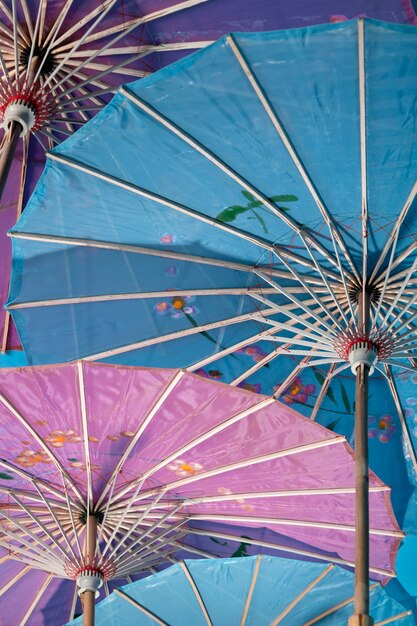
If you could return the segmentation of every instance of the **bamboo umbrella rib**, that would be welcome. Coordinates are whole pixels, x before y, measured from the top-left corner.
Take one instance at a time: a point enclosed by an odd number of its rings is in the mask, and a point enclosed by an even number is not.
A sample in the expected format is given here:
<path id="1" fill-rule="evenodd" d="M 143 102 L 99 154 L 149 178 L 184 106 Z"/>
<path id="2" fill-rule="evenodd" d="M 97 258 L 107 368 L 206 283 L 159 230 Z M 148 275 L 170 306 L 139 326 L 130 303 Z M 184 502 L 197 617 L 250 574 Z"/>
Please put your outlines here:
<path id="1" fill-rule="evenodd" d="M 171 544 L 179 549 L 192 554 L 196 554 L 204 558 L 212 559 L 216 559 L 217 557 L 211 553 L 202 550 L 184 543 L 173 541 Z M 187 529 L 189 533 L 192 530 L 188 529 Z"/>
<path id="2" fill-rule="evenodd" d="M 51 450 L 35 430 L 23 416 L 1 392 L 0 394 L 0 402 L 18 421 L 26 429 L 55 465 L 59 471 L 61 473 L 66 476 L 71 488 L 80 500 L 82 503 L 83 499 L 82 496 L 78 488 L 69 476 L 54 453 Z"/>
<path id="3" fill-rule="evenodd" d="M 145 77 L 151 73 L 149 71 L 128 69 L 127 66 L 133 63 L 143 56 L 142 51 L 126 59 L 124 59 L 117 64 L 111 65 L 101 65 L 101 67 L 105 68 L 94 75 L 94 81 L 89 77 L 77 85 L 69 89 L 65 89 L 62 93 L 64 96 L 70 94 L 78 89 L 78 87 L 84 87 L 89 84 L 94 84 L 94 82 L 108 75 L 109 74 L 122 74 L 125 76 Z M 80 64 L 75 61 L 74 63 L 66 62 L 62 69 L 66 70 L 65 78 L 60 79 L 55 87 L 61 87 L 67 78 L 76 77 L 80 69 L 84 68 L 88 70 L 97 70 L 101 64 L 93 64 L 88 62 L 88 60 Z M 75 68 L 68 71 L 66 67 L 71 68 L 72 65 Z"/>
<path id="4" fill-rule="evenodd" d="M 208 0 L 186 0 L 184 1 L 170 6 L 138 18 L 135 18 L 129 21 L 124 21 L 103 31 L 95 33 L 86 38 L 84 42 L 86 44 L 99 39 L 108 37 L 118 32 L 122 31 L 121 35 L 125 36 L 131 32 L 136 27 L 154 20 L 159 19 L 174 13 L 202 3 Z M 58 52 L 66 49 L 72 44 L 68 44 L 57 49 Z M 68 30 L 65 34 L 65 38 L 67 38 L 74 33 Z M 61 41 L 56 41 L 57 46 Z M 63 40 L 64 36 L 60 39 Z"/>
<path id="5" fill-rule="evenodd" d="M 16 11 L 16 5 L 15 7 L 16 0 L 12 0 L 12 16 L 11 18 L 13 26 L 13 30 L 14 52 L 14 66 L 16 77 L 19 80 L 19 70 L 18 51 L 18 47 L 17 43 L 18 37 L 17 38 L 18 27 Z M 0 4 L 4 12 L 6 13 L 5 7 L 3 2 L 0 2 Z"/>
<path id="6" fill-rule="evenodd" d="M 283 545 L 261 540 L 252 539 L 246 536 L 243 537 L 223 532 L 211 530 L 209 531 L 189 527 L 189 533 L 194 535 L 201 536 L 215 537 L 215 538 L 233 541 L 238 543 L 243 542 L 252 545 L 276 550 L 301 556 L 312 557 L 316 559 L 346 566 L 353 568 L 355 567 L 354 562 L 349 561 L 336 557 L 333 555 L 327 556 L 310 551 L 293 548 Z M 394 571 L 377 568 L 370 566 L 370 572 L 386 577 L 395 578 L 396 574 Z"/>
<path id="7" fill-rule="evenodd" d="M 255 265 L 247 265 L 226 260 L 185 254 L 177 252 L 164 250 L 151 249 L 135 245 L 104 241 L 35 233 L 11 231 L 7 234 L 14 238 L 31 240 L 64 245 L 74 245 L 98 248 L 143 254 L 165 258 L 163 257 L 192 262 L 224 267 L 241 271 L 253 272 L 265 269 L 269 275 L 291 280 L 291 276 L 285 272 L 274 269 L 269 266 Z M 296 254 L 287 248 L 282 247 L 271 244 L 265 240 L 258 238 L 255 243 L 261 247 L 267 247 L 269 252 L 279 248 L 280 255 L 301 264 L 311 268 L 311 265 L 307 259 Z M 338 275 L 326 269 L 327 274 L 335 280 L 339 280 Z M 313 277 L 309 276 L 305 278 L 312 283 L 320 286 L 320 283 Z M 239 236 L 246 237 L 246 232 L 235 229 L 240 233 Z M 58 155 L 49 154 L 50 158 L 54 158 Z M 230 232 L 234 231 L 233 227 Z"/>
<path id="8" fill-rule="evenodd" d="M 267 96 L 254 72 L 237 43 L 233 35 L 227 35 L 227 41 L 232 51 L 260 101 L 294 163 L 305 183 L 328 227 L 330 231 L 339 244 L 353 272 L 359 281 L 359 277 L 356 268 L 345 244 L 329 212 L 310 177 L 294 147 L 276 112 Z M 341 274 L 345 273 L 339 260 L 338 266 Z"/>
<path id="9" fill-rule="evenodd" d="M 379 258 L 373 270 L 370 280 L 371 284 L 376 279 L 378 272 L 381 267 L 390 248 L 392 246 L 390 263 L 384 273 L 389 274 L 395 251 L 398 240 L 399 232 L 403 223 L 407 216 L 410 208 L 417 194 L 417 180 L 416 180 L 404 205 L 396 220 L 392 231 L 388 238 Z"/>
<path id="10" fill-rule="evenodd" d="M 45 20 L 47 9 L 48 4 L 48 0 L 41 0 L 42 5 L 42 9 L 38 39 L 38 46 L 41 46 L 44 36 Z M 23 1 L 21 0 L 21 1 L 23 5 Z"/>
<path id="11" fill-rule="evenodd" d="M 163 517 L 152 524 L 148 529 L 143 531 L 140 536 L 137 537 L 132 544 L 131 544 L 114 558 L 114 563 L 116 564 L 125 557 L 122 562 L 122 568 L 126 568 L 127 564 L 138 558 L 138 554 L 144 551 L 148 546 L 153 544 L 158 539 L 154 537 L 152 537 L 145 542 L 142 541 L 156 528 L 163 522 L 171 517 L 183 506 L 181 502 L 173 511 L 168 513 Z M 185 524 L 188 520 L 184 518 L 177 523 L 171 526 L 166 530 L 158 535 L 158 538 L 166 535 L 176 530 Z M 130 549 L 137 544 L 140 544 L 140 550 L 134 554 L 126 557 L 125 556 Z"/>
<path id="12" fill-rule="evenodd" d="M 341 609 L 353 602 L 355 596 L 351 596 L 345 600 L 333 606 L 319 615 L 315 617 L 307 622 L 302 625 L 304 626 L 312 626 L 320 621 L 329 615 L 336 612 Z M 380 587 L 380 583 L 375 583 L 370 586 L 370 591 L 375 588 Z"/>
<path id="13" fill-rule="evenodd" d="M 109 183 L 115 186 L 177 211 L 200 221 L 250 242 L 270 252 L 274 252 L 279 248 L 269 241 L 261 237 L 249 233 L 231 225 L 227 224 L 198 211 L 155 193 L 96 169 L 72 158 L 54 153 L 46 153 L 49 159 L 54 160 L 74 169 Z M 18 236 L 27 235 L 26 233 L 19 233 Z"/>
<path id="14" fill-rule="evenodd" d="M 213 626 L 213 622 L 211 621 L 210 617 L 199 590 L 187 566 L 184 561 L 180 561 L 180 566 L 186 578 L 189 583 L 199 605 L 205 620 L 208 626 Z"/>
<path id="15" fill-rule="evenodd" d="M 215 353 L 206 358 L 194 363 L 186 368 L 187 371 L 192 372 L 204 367 L 209 364 L 237 351 L 242 348 L 262 340 L 274 333 L 280 330 L 272 328 L 250 336 L 246 339 L 234 344 L 228 348 L 226 348 Z M 274 353 L 271 353 L 262 359 L 264 365 L 274 357 L 270 356 Z"/>
<path id="16" fill-rule="evenodd" d="M 153 345 L 185 337 L 207 331 L 252 320 L 259 321 L 259 311 L 245 314 L 194 327 L 185 330 L 172 333 L 145 340 L 135 343 L 107 350 L 100 353 L 85 356 L 84 360 L 89 361 L 93 361 L 128 352 Z M 261 312 L 265 315 L 275 312 L 275 309 L 266 309 Z"/>
<path id="17" fill-rule="evenodd" d="M 27 567 L 22 568 L 19 572 L 0 588 L 0 597 L 4 595 L 13 585 L 32 569 L 30 566 L 25 566 Z"/>
<path id="18" fill-rule="evenodd" d="M 11 496 L 23 511 L 25 511 L 30 518 L 43 532 L 58 549 L 63 554 L 64 560 L 69 561 L 67 554 L 61 544 L 56 540 L 43 523 L 39 518 L 39 516 L 35 515 L 33 511 L 29 508 L 18 498 L 16 494 L 12 492 Z M 51 553 L 54 554 L 53 550 Z"/>
<path id="19" fill-rule="evenodd" d="M 237 516 L 232 515 L 212 514 L 190 514 L 189 519 L 193 521 L 212 521 L 252 523 L 255 521 L 259 523 L 297 527 L 317 528 L 335 530 L 340 530 L 348 532 L 355 532 L 355 524 L 348 524 L 330 523 L 307 520 L 261 517 L 254 517 L 241 515 Z M 405 534 L 400 530 L 392 530 L 373 528 L 369 528 L 370 535 L 389 537 L 405 538 Z"/>
<path id="20" fill-rule="evenodd" d="M 129 443 L 118 462 L 97 503 L 98 508 L 103 501 L 110 488 L 110 486 L 116 479 L 131 452 L 136 445 L 146 429 L 155 416 L 181 381 L 185 373 L 185 370 L 178 370 L 151 406 L 144 417 L 135 434 L 130 440 Z M 139 482 L 143 482 L 146 478 L 144 475 Z"/>
<path id="21" fill-rule="evenodd" d="M 157 496 L 153 502 L 152 500 L 145 510 L 130 526 L 127 535 L 123 534 L 122 538 L 113 547 L 112 544 L 119 530 L 120 529 L 127 514 L 134 501 L 134 499 L 142 486 L 144 481 L 142 480 L 130 500 L 127 507 L 125 508 L 121 517 L 118 521 L 108 541 L 102 550 L 100 560 L 101 563 L 105 555 L 110 548 L 112 546 L 112 549 L 107 559 L 111 559 L 113 556 L 132 534 L 141 524 L 146 516 L 164 495 L 165 491 L 161 491 Z"/>
<path id="22" fill-rule="evenodd" d="M 81 424 L 83 435 L 85 460 L 86 464 L 87 484 L 87 491 L 88 495 L 87 500 L 87 520 L 93 504 L 92 472 L 89 446 L 88 423 L 86 404 L 86 396 L 83 372 L 83 366 L 81 360 L 77 364 L 78 385 L 79 399 L 79 405 L 81 420 Z M 88 545 L 89 539 L 89 533 L 87 533 L 87 554 L 90 554 L 90 546 Z"/>
<path id="23" fill-rule="evenodd" d="M 326 440 L 322 440 L 278 451 L 264 455 L 249 458 L 221 466 L 183 478 L 165 485 L 164 489 L 168 491 L 173 491 L 190 483 L 234 470 L 239 469 L 293 455 L 307 452 L 314 449 L 318 449 L 332 445 L 345 444 L 347 440 L 342 436 L 337 436 Z M 150 489 L 143 492 L 144 495 L 150 496 L 154 493 L 158 493 L 158 489 Z M 116 494 L 114 501 L 120 498 L 130 487 L 123 489 Z M 156 471 L 154 467 L 147 471 L 146 476 L 150 475 Z M 273 398 L 267 398 L 265 402 L 269 400 L 275 401 Z M 172 458 L 179 456 L 177 452 Z M 165 460 L 163 465 L 171 461 Z"/>
<path id="24" fill-rule="evenodd" d="M 340 331 L 343 331 L 342 327 L 338 321 L 330 312 L 328 308 L 324 306 L 323 299 L 319 297 L 319 295 L 309 287 L 307 283 L 299 272 L 292 268 L 290 264 L 285 261 L 281 256 L 277 250 L 274 250 L 274 254 L 277 256 L 287 269 L 299 283 L 310 295 L 323 310 L 327 316 Z M 330 290 L 330 294 L 334 303 L 339 310 L 341 310 L 333 291 L 334 290 Z M 324 277 L 322 272 L 320 272 L 325 284 L 328 285 L 328 283 Z M 313 261 L 315 261 L 314 257 L 311 254 Z M 308 250 L 309 249 L 307 244 L 306 246 Z"/>
<path id="25" fill-rule="evenodd" d="M 411 438 L 406 421 L 404 415 L 399 397 L 396 387 L 389 365 L 385 364 L 384 366 L 385 372 L 387 376 L 390 389 L 395 403 L 403 434 L 404 439 L 406 444 L 409 455 L 412 462 L 415 473 L 417 474 L 417 460 L 412 443 Z"/>
<path id="26" fill-rule="evenodd" d="M 144 55 L 141 53 L 132 56 L 116 65 L 111 65 L 103 63 L 87 63 L 84 69 L 100 72 L 93 77 L 96 79 L 101 78 L 109 73 L 116 74 L 121 74 L 124 76 L 132 76 L 136 78 L 141 78 L 149 75 L 151 72 L 143 70 L 138 70 L 126 67 L 130 64 L 135 62 Z M 79 67 L 79 61 L 66 61 L 66 67 Z M 72 89 L 64 91 L 67 94 L 71 93 Z M 74 88 L 76 91 L 77 87 Z"/>
<path id="27" fill-rule="evenodd" d="M 44 594 L 52 579 L 52 574 L 49 574 L 44 582 L 38 591 L 33 600 L 29 606 L 24 616 L 19 625 L 20 626 L 25 626 L 25 625 L 33 614 L 33 611 L 36 605 Z"/>
<path id="28" fill-rule="evenodd" d="M 30 544 L 30 542 L 24 540 L 22 536 L 18 537 L 16 533 L 5 527 L 1 528 L 1 533 L 13 539 L 18 539 L 23 544 L 28 546 L 32 550 L 40 555 L 44 559 L 53 562 L 55 561 L 64 566 L 64 561 L 56 553 L 47 542 L 46 542 L 38 535 L 30 530 L 28 526 L 19 522 L 16 516 L 10 516 L 2 509 L 0 509 L 0 515 L 6 519 L 23 532 L 25 536 L 29 536 L 34 540 L 35 544 Z M 51 556 L 44 556 L 46 552 Z M 38 527 L 40 525 L 37 521 Z"/>
<path id="29" fill-rule="evenodd" d="M 163 621 L 148 609 L 135 600 L 129 596 L 123 591 L 120 589 L 114 589 L 114 593 L 124 600 L 130 603 L 133 607 L 137 609 L 146 615 L 151 619 L 157 624 L 161 626 L 170 626 L 167 622 Z"/>
<path id="30" fill-rule="evenodd" d="M 392 303 L 381 324 L 384 326 L 388 320 L 389 317 L 394 309 L 395 306 L 402 295 L 417 266 L 417 256 L 412 265 L 409 269 L 401 286 L 397 294 L 394 299 L 394 302 Z"/>
<path id="31" fill-rule="evenodd" d="M 233 415 L 226 420 L 204 432 L 202 434 L 188 442 L 179 449 L 176 450 L 161 461 L 144 472 L 139 479 L 134 480 L 128 486 L 123 488 L 116 493 L 112 499 L 112 503 L 118 500 L 134 486 L 140 481 L 145 481 L 158 471 L 180 456 L 223 431 L 227 428 L 241 421 L 256 412 L 273 404 L 276 401 L 274 397 L 265 397 L 255 404 Z M 147 490 L 143 492 L 149 495 L 159 492 L 159 488 L 155 490 Z M 168 489 L 173 489 L 177 483 L 169 484 Z M 181 480 L 179 484 L 183 484 Z"/>
<path id="32" fill-rule="evenodd" d="M 360 139 L 361 161 L 361 183 L 362 225 L 362 281 L 360 281 L 362 285 L 362 299 L 363 305 L 362 318 L 366 320 L 365 311 L 365 304 L 366 300 L 365 296 L 368 271 L 368 222 L 367 189 L 367 156 L 366 133 L 365 83 L 365 70 L 364 47 L 364 23 L 362 17 L 358 21 L 358 62 L 359 102 Z M 364 329 L 359 329 L 362 333 Z"/>
<path id="33" fill-rule="evenodd" d="M 279 209 L 269 198 L 205 146 L 180 127 L 136 95 L 131 92 L 125 87 L 120 87 L 119 92 L 155 120 L 202 155 L 219 169 L 243 188 L 249 192 L 276 216 L 281 220 L 293 231 L 297 234 L 302 233 L 303 237 L 301 239 L 305 246 L 305 241 L 309 243 L 340 271 L 340 269 L 335 258 L 320 243 L 310 232 L 306 231 L 294 220 L 287 214 Z M 351 274 L 344 268 L 349 278 L 352 278 Z"/>
<path id="34" fill-rule="evenodd" d="M 0 541 L 0 545 L 8 550 L 12 549 L 15 554 L 21 555 L 21 560 L 25 561 L 26 559 L 32 562 L 37 562 L 39 568 L 39 564 L 48 571 L 60 572 L 61 575 L 64 570 L 61 562 L 57 559 L 52 559 L 44 555 L 41 549 L 37 549 L 36 544 L 37 542 L 35 538 L 35 545 L 21 537 L 18 537 L 9 530 L 2 529 L 1 537 L 5 535 L 11 540 L 18 541 L 22 546 L 15 545 L 1 539 Z"/>
<path id="35" fill-rule="evenodd" d="M 248 591 L 242 616 L 240 623 L 240 626 L 245 626 L 246 621 L 249 609 L 257 579 L 262 558 L 262 554 L 259 554 L 256 560 L 256 564 L 255 565 L 249 590 Z"/>
<path id="36" fill-rule="evenodd" d="M 330 334 L 337 335 L 336 331 L 322 318 L 318 315 L 314 309 L 306 304 L 306 301 L 299 300 L 292 294 L 287 292 L 285 288 L 282 287 L 263 273 L 256 271 L 256 274 L 276 289 L 278 293 L 284 296 L 294 304 L 297 309 L 301 309 L 306 315 L 306 317 L 312 317 L 317 323 L 315 326 L 314 324 L 306 321 L 306 318 L 303 319 L 302 324 L 310 329 L 315 333 L 328 338 Z M 273 302 L 264 297 L 254 292 L 252 292 L 251 297 L 261 302 L 266 306 L 273 308 L 278 312 L 282 312 L 282 306 Z M 293 314 L 292 315 L 286 314 L 289 317 L 293 319 L 297 322 L 299 321 L 299 315 Z"/>
<path id="37" fill-rule="evenodd" d="M 206 47 L 214 42 L 214 40 L 206 40 L 204 41 L 187 41 L 162 43 L 155 45 L 145 44 L 141 44 L 141 50 L 144 56 L 156 52 L 168 52 L 181 50 L 198 49 Z M 138 50 L 138 45 L 134 46 L 125 46 L 117 48 L 109 48 L 103 51 L 102 49 L 84 49 L 76 51 L 72 56 L 73 59 L 85 57 L 97 53 L 98 56 L 135 54 Z M 54 57 L 59 60 L 64 57 L 63 53 L 55 53 Z"/>
<path id="38" fill-rule="evenodd" d="M 70 44 L 70 49 L 63 59 L 49 75 L 44 84 L 44 89 L 49 85 L 53 77 L 61 70 L 67 59 L 71 58 L 72 53 L 78 49 L 85 41 L 88 36 L 100 23 L 115 4 L 117 0 L 104 0 L 94 11 L 86 15 L 83 19 L 76 23 L 76 28 L 82 26 L 92 19 L 91 15 L 94 14 L 93 18 L 98 12 L 98 16 L 81 37 Z M 68 29 L 65 34 L 66 38 L 70 36 L 73 29 Z M 51 49 L 54 50 L 59 41 L 59 38 Z"/>
<path id="39" fill-rule="evenodd" d="M 24 85 L 27 85 L 31 75 L 33 74 L 32 69 L 32 64 L 34 61 L 34 56 L 37 44 L 37 39 L 39 31 L 41 16 L 43 2 L 39 2 L 37 15 L 35 24 L 35 28 L 33 38 L 31 42 L 27 65 L 25 78 L 24 81 Z"/>
<path id="40" fill-rule="evenodd" d="M 113 301 L 134 300 L 182 296 L 220 296 L 233 295 L 237 296 L 248 295 L 252 293 L 276 293 L 275 288 L 265 288 L 259 287 L 247 288 L 243 287 L 241 288 L 195 289 L 165 290 L 161 291 L 108 294 L 55 299 L 39 301 L 35 301 L 13 304 L 9 306 L 10 310 L 42 307 L 49 306 L 56 306 L 82 304 Z"/>
<path id="41" fill-rule="evenodd" d="M 329 387 L 330 381 L 333 373 L 334 373 L 337 364 L 331 364 L 327 374 L 321 386 L 320 392 L 314 405 L 314 407 L 309 419 L 312 421 L 314 421 L 320 408 Z"/>
<path id="42" fill-rule="evenodd" d="M 334 566 L 335 565 L 331 564 L 313 580 L 308 584 L 306 588 L 302 590 L 278 616 L 272 621 L 270 626 L 277 626 L 308 593 L 316 586 L 333 570 Z"/>
<path id="43" fill-rule="evenodd" d="M 416 251 L 417 245 L 416 241 L 414 239 L 411 244 L 404 250 L 397 255 L 390 268 L 390 272 L 391 276 L 388 282 L 390 284 L 397 279 L 401 279 L 404 274 L 405 274 L 406 270 L 398 272 L 397 274 L 393 274 L 392 270 L 396 268 L 400 265 L 412 254 Z M 379 289 L 385 278 L 388 268 L 380 273 L 374 284 L 375 284 Z"/>
<path id="44" fill-rule="evenodd" d="M 32 483 L 36 487 L 36 483 L 40 484 L 46 490 L 53 494 L 57 497 L 65 501 L 65 496 L 55 487 L 42 479 L 30 474 L 22 469 L 0 458 L 0 465 L 6 468 Z M 71 500 L 71 504 L 76 508 L 81 511 L 80 505 Z"/>
<path id="45" fill-rule="evenodd" d="M 375 626 L 385 626 L 392 623 L 402 619 L 403 618 L 414 614 L 412 610 L 409 610 L 390 617 L 381 621 L 375 622 Z"/>

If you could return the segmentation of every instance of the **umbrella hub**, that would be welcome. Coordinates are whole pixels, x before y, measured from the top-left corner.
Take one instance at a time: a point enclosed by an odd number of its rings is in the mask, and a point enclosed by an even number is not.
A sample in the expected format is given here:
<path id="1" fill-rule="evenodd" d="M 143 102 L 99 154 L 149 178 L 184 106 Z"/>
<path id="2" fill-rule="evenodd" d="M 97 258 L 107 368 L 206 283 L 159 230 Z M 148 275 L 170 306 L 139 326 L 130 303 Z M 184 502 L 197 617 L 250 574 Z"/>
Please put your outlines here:
<path id="1" fill-rule="evenodd" d="M 99 590 L 102 585 L 105 578 L 103 571 L 99 568 L 91 565 L 90 566 L 86 566 L 78 572 L 76 579 L 78 588 L 78 595 L 80 596 L 87 591 L 95 593 L 95 598 L 98 598 L 100 594 Z"/>
<path id="2" fill-rule="evenodd" d="M 50 95 L 35 86 L 27 86 L 11 85 L 0 82 L 0 118 L 8 131 L 14 122 L 20 124 L 22 129 L 20 135 L 25 136 L 27 132 L 39 130 L 43 126 L 51 119 L 55 111 L 55 104 Z"/>
<path id="3" fill-rule="evenodd" d="M 352 371 L 355 375 L 358 367 L 362 363 L 368 366 L 370 375 L 374 372 L 377 361 L 382 361 L 388 358 L 395 348 L 395 339 L 391 333 L 380 330 L 370 333 L 370 336 L 360 333 L 355 333 L 350 328 L 347 332 L 339 335 L 334 342 L 334 349 L 341 359 L 350 362 Z"/>
<path id="4" fill-rule="evenodd" d="M 355 375 L 358 368 L 361 364 L 367 365 L 369 370 L 369 374 L 372 374 L 374 370 L 374 366 L 378 358 L 378 345 L 368 338 L 356 338 L 349 349 L 348 359 L 351 364 L 351 370 Z"/>

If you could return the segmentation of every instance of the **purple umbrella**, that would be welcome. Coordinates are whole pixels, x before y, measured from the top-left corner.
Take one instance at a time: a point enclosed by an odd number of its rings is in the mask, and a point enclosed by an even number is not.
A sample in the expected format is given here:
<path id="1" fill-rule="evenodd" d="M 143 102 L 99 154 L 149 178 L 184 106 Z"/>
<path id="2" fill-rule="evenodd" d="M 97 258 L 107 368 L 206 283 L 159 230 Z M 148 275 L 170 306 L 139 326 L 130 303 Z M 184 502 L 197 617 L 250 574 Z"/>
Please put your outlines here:
<path id="1" fill-rule="evenodd" d="M 411 2 L 406 0 L 350 0 L 338 1 L 337 12 L 332 1 L 320 0 L 307 4 L 302 0 L 293 0 L 277 4 L 275 0 L 187 0 L 172 2 L 150 0 L 105 1 L 89 0 L 77 4 L 70 0 L 47 0 L 32 2 L 25 0 L 5 0 L 0 3 L 0 116 L 8 132 L 3 134 L 0 158 L 0 197 L 7 181 L 0 213 L 0 291 L 1 305 L 6 301 L 10 263 L 10 250 L 4 234 L 13 226 L 38 178 L 43 164 L 44 152 L 87 121 L 107 101 L 118 84 L 143 76 L 215 40 L 229 31 L 265 31 L 341 20 L 363 15 L 400 23 L 417 21 Z M 0 351 L 20 347 L 19 339 L 7 312 L 0 311 Z"/>
<path id="2" fill-rule="evenodd" d="M 177 370 L 151 369 L 80 362 L 66 365 L 0 371 L 0 612 L 11 623 L 43 624 L 42 612 L 58 591 L 63 621 L 73 618 L 77 605 L 77 586 L 86 616 L 94 613 L 94 595 L 103 584 L 136 576 L 177 560 L 178 555 L 214 556 L 223 543 L 241 541 L 240 557 L 248 544 L 353 566 L 355 525 L 353 453 L 343 437 L 309 421 L 274 399 Z M 392 568 L 402 535 L 392 512 L 388 489 L 374 474 L 370 474 L 370 515 L 371 577 L 383 580 L 395 575 Z M 275 531 L 287 536 L 287 541 L 277 541 Z M 262 538 L 259 527 L 268 529 Z"/>

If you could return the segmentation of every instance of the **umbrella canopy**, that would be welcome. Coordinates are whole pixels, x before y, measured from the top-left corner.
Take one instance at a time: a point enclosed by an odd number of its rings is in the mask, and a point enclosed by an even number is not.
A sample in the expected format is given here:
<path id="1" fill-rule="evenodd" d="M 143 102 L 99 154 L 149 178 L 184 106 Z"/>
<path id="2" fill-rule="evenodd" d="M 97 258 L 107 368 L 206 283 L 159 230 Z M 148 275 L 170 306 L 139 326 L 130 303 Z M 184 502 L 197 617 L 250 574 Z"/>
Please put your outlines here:
<path id="1" fill-rule="evenodd" d="M 176 363 L 207 376 L 257 388 L 265 382 L 277 394 L 309 405 L 307 414 L 351 435 L 352 423 L 324 410 L 326 402 L 347 416 L 356 410 L 355 446 L 360 456 L 357 479 L 358 508 L 365 518 L 359 523 L 357 554 L 366 555 L 358 573 L 361 588 L 367 583 L 367 493 L 368 377 L 376 372 L 370 395 L 371 435 L 381 443 L 395 442 L 387 456 L 375 455 L 395 493 L 401 521 L 416 479 L 417 462 L 403 399 L 396 384 L 401 372 L 414 375 L 416 300 L 415 196 L 416 192 L 414 84 L 417 35 L 415 28 L 361 20 L 265 34 L 229 35 L 211 47 L 129 87 L 123 87 L 104 113 L 51 153 L 42 181 L 14 232 L 15 266 L 9 302 L 30 361 L 37 363 L 83 357 L 139 363 Z M 59 193 L 65 185 L 78 191 L 75 206 L 72 194 Z M 367 606 L 355 609 L 357 615 L 367 615 Z"/>
<path id="2" fill-rule="evenodd" d="M 46 170 L 24 216 L 12 233 L 15 259 L 9 305 L 30 363 L 44 363 L 81 357 L 154 365 L 179 365 L 205 376 L 278 396 L 307 416 L 351 438 L 356 382 L 349 369 L 351 348 L 361 337 L 357 313 L 364 286 L 370 299 L 372 327 L 368 333 L 377 356 L 369 397 L 371 465 L 394 489 L 394 507 L 402 523 L 416 479 L 414 371 L 415 285 L 414 203 L 416 171 L 413 159 L 416 142 L 413 132 L 403 132 L 413 121 L 414 65 L 410 62 L 417 47 L 417 30 L 365 20 L 268 34 L 230 36 L 200 53 L 120 91 L 105 111 L 49 155 Z M 77 188 L 77 199 L 61 190 Z M 408 528 L 416 528 L 411 510 Z"/>
<path id="3" fill-rule="evenodd" d="M 351 602 L 352 574 L 334 565 L 292 561 L 285 559 L 260 555 L 256 557 L 229 559 L 183 561 L 159 573 L 117 589 L 108 597 L 98 604 L 96 622 L 98 626 L 121 626 L 125 624 L 175 626 L 272 626 L 315 625 L 346 626 Z M 371 600 L 376 626 L 384 624 L 411 626 L 415 624 L 411 610 L 407 610 L 397 602 L 389 597 L 378 583 L 372 587 Z M 80 618 L 70 622 L 74 626 L 82 623 Z"/>
<path id="4" fill-rule="evenodd" d="M 61 619 L 70 619 L 76 609 L 75 580 L 88 596 L 92 585 L 137 575 L 186 555 L 217 555 L 221 546 L 224 554 L 247 554 L 245 547 L 251 545 L 353 566 L 354 551 L 354 456 L 344 438 L 308 421 L 272 397 L 264 397 L 179 370 L 148 369 L 79 362 L 63 366 L 0 370 L 0 612 L 24 624 L 32 613 L 41 624 L 59 599 Z M 392 569 L 401 536 L 389 502 L 389 489 L 371 474 L 371 577 L 388 580 L 394 574 Z M 281 542 L 272 530 L 286 535 L 288 542 Z"/>
<path id="5" fill-rule="evenodd" d="M 4 233 L 16 222 L 40 174 L 46 150 L 82 125 L 105 104 L 116 87 L 124 81 L 143 76 L 180 58 L 218 38 L 228 31 L 263 31 L 331 21 L 340 21 L 360 14 L 396 22 L 417 22 L 411 2 L 396 0 L 339 0 L 337 11 L 329 0 L 317 0 L 307 5 L 301 0 L 277 3 L 272 0 L 239 1 L 238 12 L 235 0 L 184 0 L 171 3 L 139 0 L 98 2 L 93 0 L 77 3 L 60 0 L 31 2 L 16 0 L 16 2 L 5 1 L 0 4 L 1 37 L 0 88 L 0 118 L 5 116 L 8 105 L 18 93 L 31 100 L 31 107 L 38 103 L 39 115 L 32 134 L 25 135 L 12 163 L 9 158 L 10 171 L 0 214 L 0 291 L 2 305 L 6 298 L 10 265 L 10 249 Z M 19 339 L 8 313 L 0 312 L 0 349 L 20 347 Z M 16 66 L 20 77 L 20 83 L 16 78 Z"/>

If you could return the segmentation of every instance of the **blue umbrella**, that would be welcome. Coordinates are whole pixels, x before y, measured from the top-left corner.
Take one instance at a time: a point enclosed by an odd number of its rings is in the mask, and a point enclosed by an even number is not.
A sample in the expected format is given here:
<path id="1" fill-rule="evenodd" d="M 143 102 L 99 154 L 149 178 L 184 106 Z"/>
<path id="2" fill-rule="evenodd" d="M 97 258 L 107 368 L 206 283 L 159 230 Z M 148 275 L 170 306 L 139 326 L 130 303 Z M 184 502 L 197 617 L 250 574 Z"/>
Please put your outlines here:
<path id="1" fill-rule="evenodd" d="M 102 113 L 49 154 L 46 170 L 24 214 L 13 232 L 14 260 L 9 305 L 30 364 L 85 358 L 130 363 L 182 366 L 206 376 L 279 396 L 309 417 L 352 438 L 352 414 L 356 414 L 355 448 L 359 456 L 357 483 L 358 509 L 357 553 L 358 601 L 354 614 L 367 616 L 367 440 L 370 436 L 371 465 L 392 488 L 397 517 L 412 528 L 416 509 L 412 495 L 416 481 L 414 384 L 417 310 L 415 237 L 417 177 L 414 93 L 416 78 L 417 31 L 412 27 L 361 20 L 280 32 L 227 36 L 208 48 L 128 87 L 123 87 Z"/>
<path id="2" fill-rule="evenodd" d="M 353 575 L 337 566 L 305 562 L 297 562 L 275 557 L 260 556 L 244 558 L 184 561 L 151 576 L 116 589 L 96 607 L 96 626 L 123 626 L 127 624 L 150 626 L 157 624 L 164 626 L 286 626 L 319 624 L 325 626 L 341 626 L 346 624 L 353 599 L 351 592 Z M 371 604 L 376 626 L 386 624 L 409 626 L 415 624 L 412 613 L 390 597 L 378 583 L 371 587 Z M 81 617 L 69 623 L 74 626 L 82 621 Z"/>

